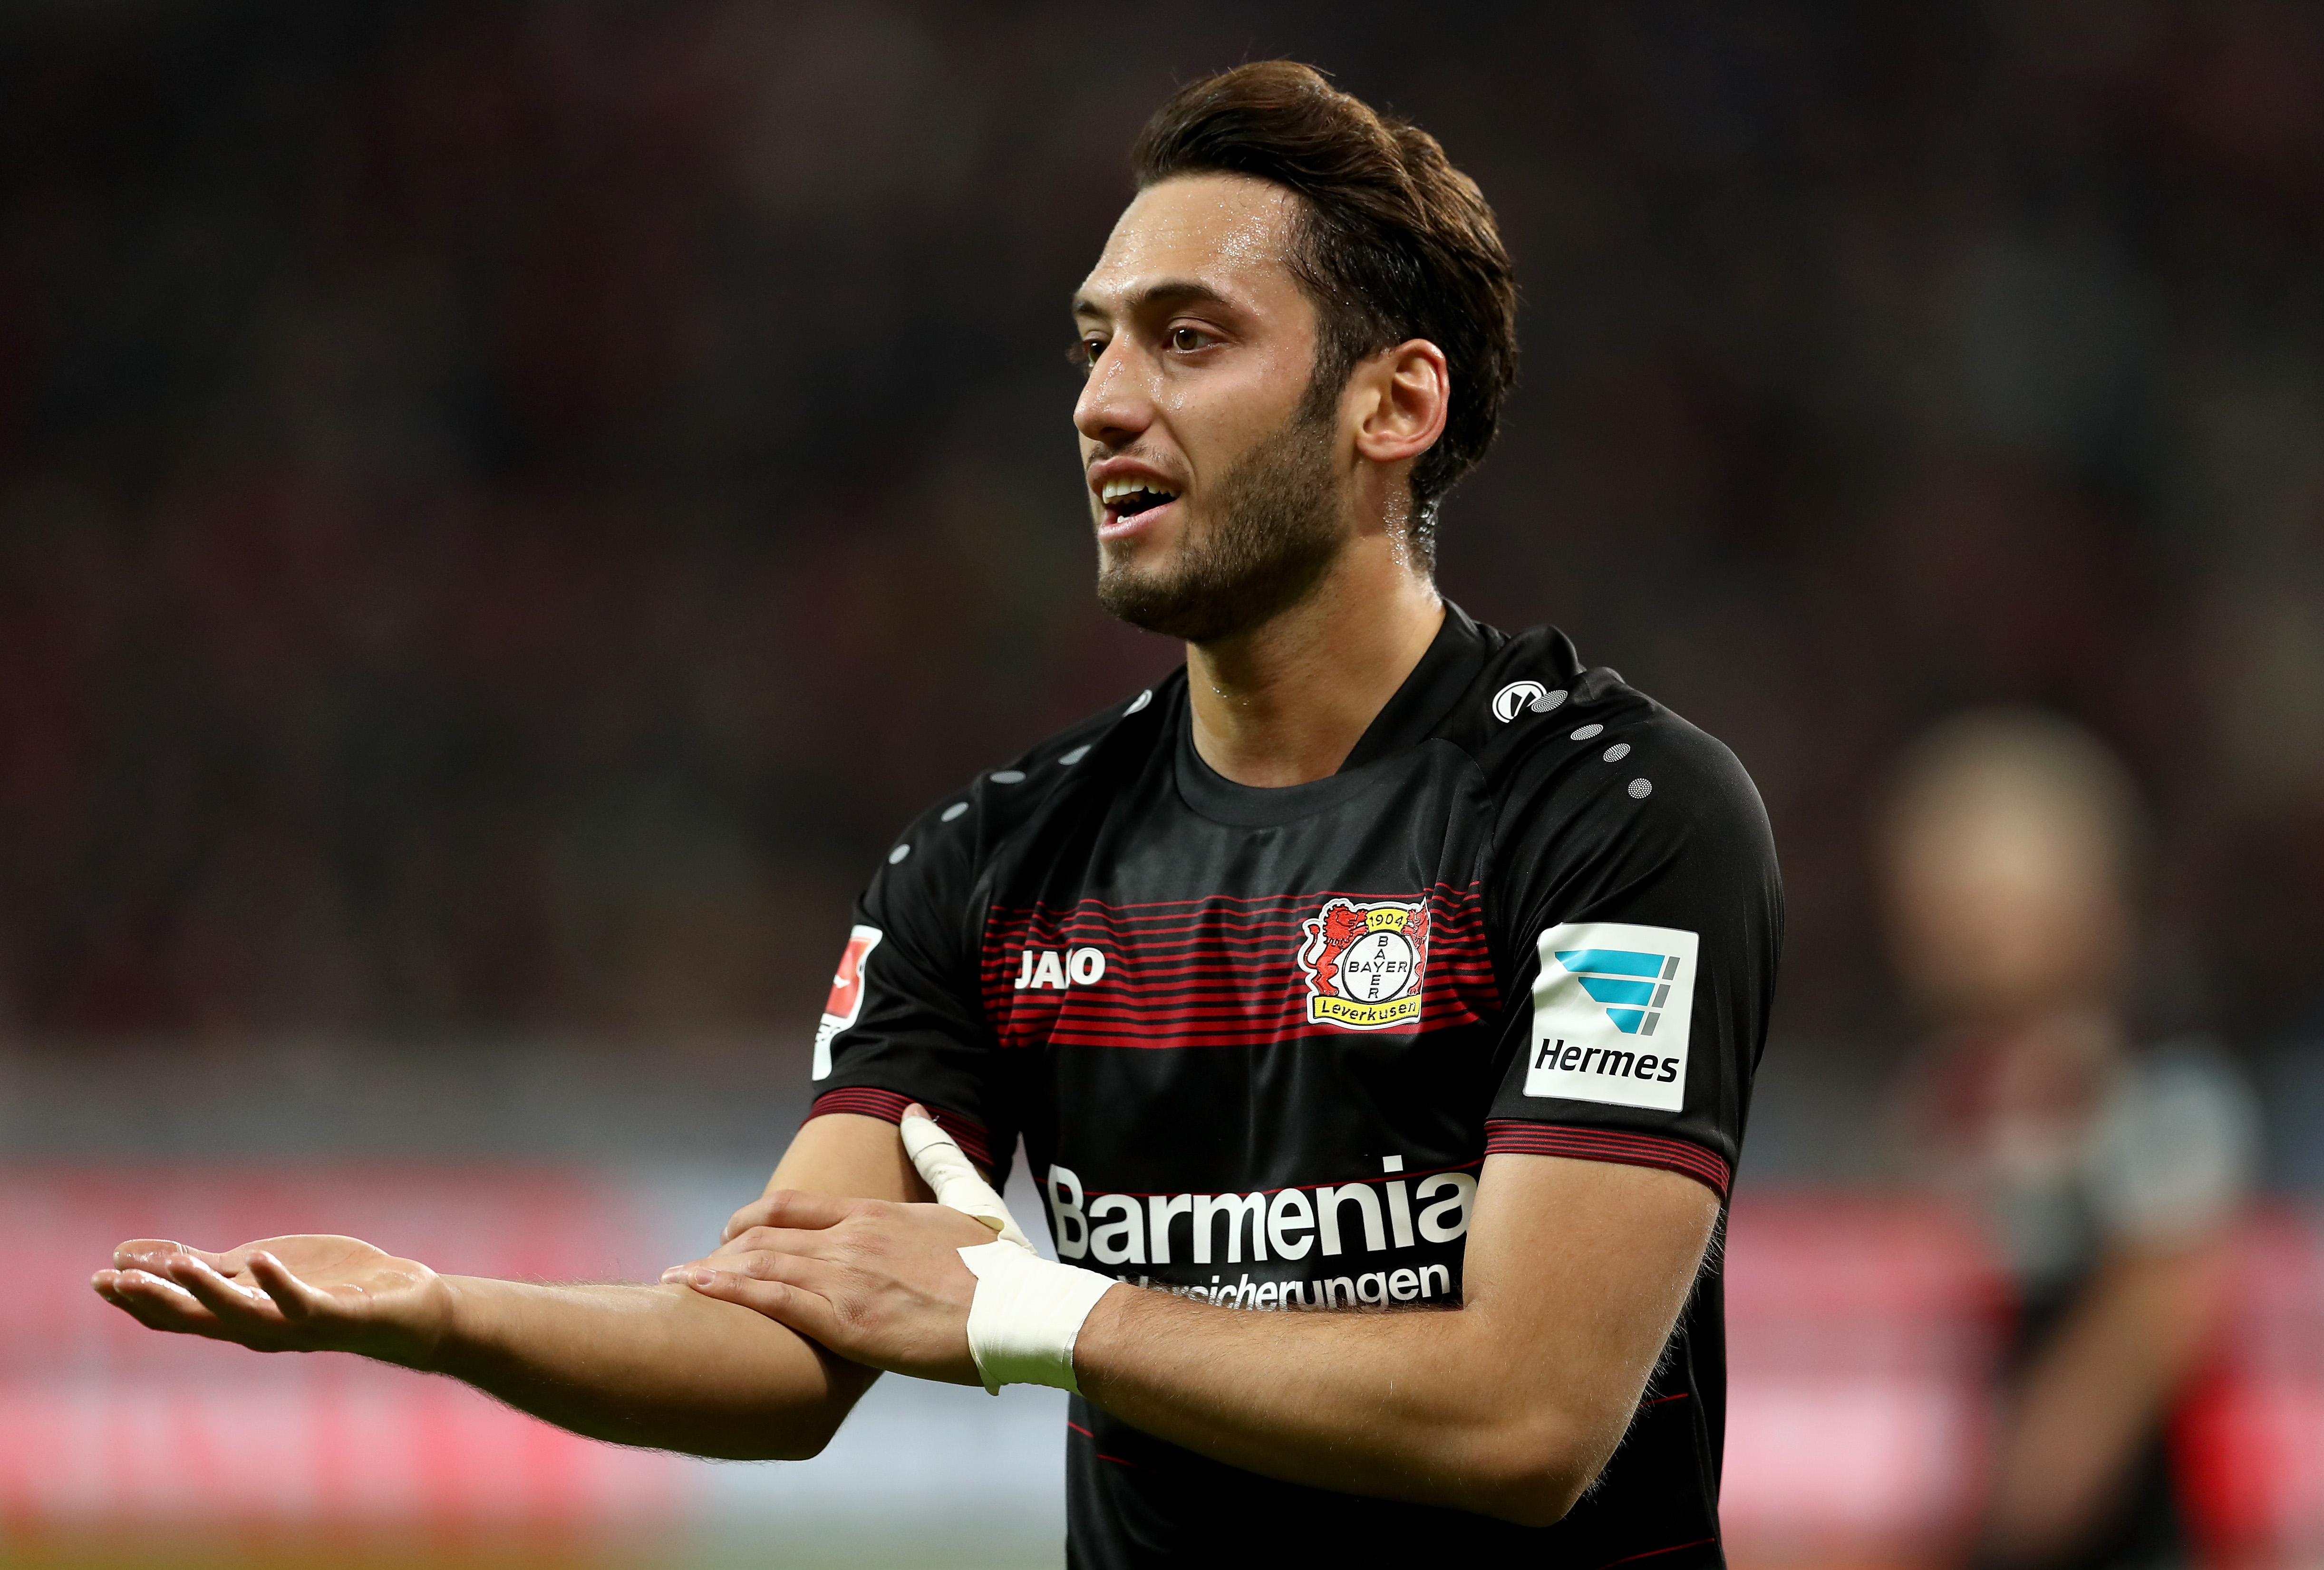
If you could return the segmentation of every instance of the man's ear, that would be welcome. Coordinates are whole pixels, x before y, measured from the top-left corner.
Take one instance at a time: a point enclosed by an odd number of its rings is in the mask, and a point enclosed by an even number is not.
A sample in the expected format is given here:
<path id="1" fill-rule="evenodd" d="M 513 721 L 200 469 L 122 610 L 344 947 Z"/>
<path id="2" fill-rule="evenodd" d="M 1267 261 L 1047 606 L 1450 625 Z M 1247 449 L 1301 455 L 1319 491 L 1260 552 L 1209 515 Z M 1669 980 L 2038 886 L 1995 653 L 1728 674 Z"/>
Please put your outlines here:
<path id="1" fill-rule="evenodd" d="M 1444 429 L 1449 412 L 1450 380 L 1446 358 L 1437 345 L 1425 339 L 1411 339 L 1368 357 L 1354 369 L 1349 389 L 1356 417 L 1354 445 L 1358 454 L 1375 463 L 1391 464 L 1416 458 L 1436 442 Z"/>

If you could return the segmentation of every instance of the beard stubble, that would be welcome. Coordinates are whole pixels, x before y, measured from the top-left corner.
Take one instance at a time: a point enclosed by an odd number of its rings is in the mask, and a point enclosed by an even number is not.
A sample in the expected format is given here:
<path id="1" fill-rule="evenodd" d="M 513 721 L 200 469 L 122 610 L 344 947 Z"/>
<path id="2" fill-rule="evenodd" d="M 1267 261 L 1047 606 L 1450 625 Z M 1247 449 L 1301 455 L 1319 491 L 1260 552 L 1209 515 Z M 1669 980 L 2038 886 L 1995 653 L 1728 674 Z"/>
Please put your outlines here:
<path id="1" fill-rule="evenodd" d="M 1258 626 L 1302 601 L 1322 579 L 1345 546 L 1332 471 L 1333 421 L 1305 407 L 1238 460 L 1218 485 L 1216 525 L 1201 537 L 1185 541 L 1175 567 L 1164 573 L 1140 572 L 1124 564 L 1102 561 L 1096 592 L 1102 607 L 1119 619 L 1150 631 L 1201 645 Z"/>

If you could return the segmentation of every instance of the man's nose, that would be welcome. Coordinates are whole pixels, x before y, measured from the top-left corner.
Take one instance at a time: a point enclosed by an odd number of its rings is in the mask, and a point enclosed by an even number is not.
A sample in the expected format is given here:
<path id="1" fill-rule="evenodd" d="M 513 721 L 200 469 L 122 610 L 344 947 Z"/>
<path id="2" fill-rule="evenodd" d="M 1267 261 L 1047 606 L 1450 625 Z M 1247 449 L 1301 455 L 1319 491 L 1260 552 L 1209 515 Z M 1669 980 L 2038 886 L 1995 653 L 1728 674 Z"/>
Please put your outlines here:
<path id="1" fill-rule="evenodd" d="M 1074 425 L 1081 435 L 1093 443 L 1118 447 L 1138 439 L 1151 423 L 1154 409 L 1132 347 L 1119 337 L 1107 344 L 1091 369 L 1074 409 Z"/>

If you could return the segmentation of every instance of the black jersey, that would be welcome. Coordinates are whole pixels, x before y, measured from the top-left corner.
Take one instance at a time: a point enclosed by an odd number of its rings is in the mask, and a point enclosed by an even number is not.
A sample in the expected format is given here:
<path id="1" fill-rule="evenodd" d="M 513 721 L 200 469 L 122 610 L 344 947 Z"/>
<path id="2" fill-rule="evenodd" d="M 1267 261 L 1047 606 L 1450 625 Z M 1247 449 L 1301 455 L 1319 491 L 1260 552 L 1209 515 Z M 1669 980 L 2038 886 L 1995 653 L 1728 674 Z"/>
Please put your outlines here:
<path id="1" fill-rule="evenodd" d="M 1762 1043 L 1780 938 L 1781 894 L 1763 805 L 1731 753 L 1544 629 L 1509 638 L 1449 608 L 1442 632 L 1335 775 L 1286 789 L 1246 788 L 1213 772 L 1193 748 L 1184 672 L 988 774 L 913 823 L 864 893 L 816 1049 L 816 1111 L 897 1116 L 916 1097 L 999 1182 L 1021 1134 L 1062 1259 L 1147 1286 L 1252 1310 L 1456 1303 L 1478 1171 L 1489 1152 L 1529 1152 L 1665 1167 L 1727 1193 Z M 1716 1246 L 1628 1436 L 1598 1484 L 1558 1526 L 1529 1529 L 1465 1512 L 1331 1492 L 1262 1478 L 1148 1436 L 1075 1398 L 1068 1433 L 1069 1563 L 1107 1570 L 1295 1550 L 1374 1557 L 1393 1548 L 1501 1549 L 1581 1570 L 1655 1554 L 1658 1570 L 1721 1563 L 1716 1510 L 1725 1400 L 1721 1299 Z"/>

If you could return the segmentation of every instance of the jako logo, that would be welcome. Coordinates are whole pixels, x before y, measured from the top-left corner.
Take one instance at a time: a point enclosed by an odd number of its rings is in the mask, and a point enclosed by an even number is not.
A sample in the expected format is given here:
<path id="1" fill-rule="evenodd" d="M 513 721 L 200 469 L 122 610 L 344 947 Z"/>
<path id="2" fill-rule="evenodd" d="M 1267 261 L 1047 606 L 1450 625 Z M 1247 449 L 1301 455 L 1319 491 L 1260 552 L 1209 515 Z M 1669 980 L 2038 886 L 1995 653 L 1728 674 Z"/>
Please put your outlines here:
<path id="1" fill-rule="evenodd" d="M 1547 712 L 1562 705 L 1569 695 L 1564 690 L 1550 691 L 1536 680 L 1520 680 L 1505 685 L 1494 696 L 1489 706 L 1495 717 L 1506 724 L 1525 712 Z"/>
<path id="2" fill-rule="evenodd" d="M 1534 1021 L 1525 1092 L 1528 1096 L 1679 1111 L 1683 1106 L 1699 935 L 1690 931 L 1603 922 L 1562 924 L 1542 932 L 1536 943 L 1540 969 L 1533 987 Z"/>
<path id="3" fill-rule="evenodd" d="M 1317 915 L 1304 923 L 1305 940 L 1297 957 L 1309 996 L 1307 1021 L 1360 1030 L 1377 1030 L 1416 1024 L 1421 1016 L 1429 915 L 1425 901 L 1361 904 L 1342 897 L 1328 900 Z"/>
<path id="4" fill-rule="evenodd" d="M 1024 949 L 1019 975 L 1013 983 L 1016 990 L 1067 989 L 1069 985 L 1089 987 L 1102 979 L 1107 967 L 1103 952 L 1093 947 L 1079 947 L 1068 950 Z"/>

